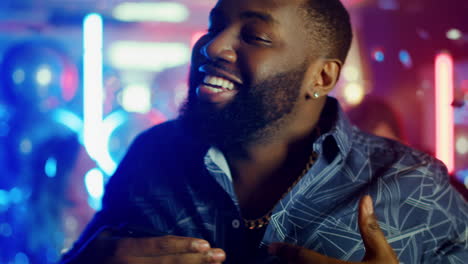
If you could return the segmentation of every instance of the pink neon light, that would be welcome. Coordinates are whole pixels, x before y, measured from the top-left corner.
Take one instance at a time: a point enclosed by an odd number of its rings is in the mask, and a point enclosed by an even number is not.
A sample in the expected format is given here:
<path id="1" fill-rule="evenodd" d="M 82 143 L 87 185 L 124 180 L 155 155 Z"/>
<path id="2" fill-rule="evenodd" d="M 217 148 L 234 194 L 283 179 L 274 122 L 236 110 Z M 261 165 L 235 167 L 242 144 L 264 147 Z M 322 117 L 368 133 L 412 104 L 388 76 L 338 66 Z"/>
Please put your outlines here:
<path id="1" fill-rule="evenodd" d="M 450 173 L 454 172 L 454 111 L 452 105 L 454 97 L 454 93 L 453 89 L 454 81 L 453 73 L 454 69 L 453 63 L 453 59 L 448 53 L 442 53 L 436 56 L 435 67 L 435 96 L 436 118 L 436 157 L 445 163 Z"/>

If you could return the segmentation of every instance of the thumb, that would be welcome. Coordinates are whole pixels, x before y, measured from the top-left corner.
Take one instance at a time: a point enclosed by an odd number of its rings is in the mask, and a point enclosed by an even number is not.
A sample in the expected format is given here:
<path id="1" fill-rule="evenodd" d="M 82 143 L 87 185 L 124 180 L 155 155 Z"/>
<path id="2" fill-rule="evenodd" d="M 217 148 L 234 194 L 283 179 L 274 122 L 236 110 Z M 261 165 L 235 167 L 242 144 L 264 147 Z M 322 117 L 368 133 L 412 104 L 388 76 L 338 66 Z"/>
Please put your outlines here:
<path id="1" fill-rule="evenodd" d="M 365 246 L 366 252 L 364 260 L 383 259 L 389 257 L 389 255 L 394 256 L 393 250 L 386 240 L 385 236 L 380 228 L 376 217 L 374 213 L 374 209 L 372 199 L 369 195 L 365 195 L 360 201 L 359 206 L 359 212 L 358 219 L 360 232 Z"/>

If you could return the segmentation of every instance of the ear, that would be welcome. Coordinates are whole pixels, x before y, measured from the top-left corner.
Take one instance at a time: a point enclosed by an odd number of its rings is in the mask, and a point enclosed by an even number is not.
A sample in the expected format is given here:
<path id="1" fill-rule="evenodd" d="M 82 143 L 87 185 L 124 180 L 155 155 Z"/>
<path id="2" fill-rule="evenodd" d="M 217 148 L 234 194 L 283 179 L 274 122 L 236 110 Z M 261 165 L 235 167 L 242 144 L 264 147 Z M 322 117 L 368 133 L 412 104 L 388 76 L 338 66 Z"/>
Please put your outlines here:
<path id="1" fill-rule="evenodd" d="M 342 62 L 340 60 L 332 59 L 321 59 L 316 63 L 312 64 L 309 68 L 306 74 L 310 76 L 306 84 L 306 93 L 307 97 L 312 98 L 316 98 L 317 93 L 321 97 L 328 95 L 332 91 L 336 84 L 339 78 L 342 66 Z"/>

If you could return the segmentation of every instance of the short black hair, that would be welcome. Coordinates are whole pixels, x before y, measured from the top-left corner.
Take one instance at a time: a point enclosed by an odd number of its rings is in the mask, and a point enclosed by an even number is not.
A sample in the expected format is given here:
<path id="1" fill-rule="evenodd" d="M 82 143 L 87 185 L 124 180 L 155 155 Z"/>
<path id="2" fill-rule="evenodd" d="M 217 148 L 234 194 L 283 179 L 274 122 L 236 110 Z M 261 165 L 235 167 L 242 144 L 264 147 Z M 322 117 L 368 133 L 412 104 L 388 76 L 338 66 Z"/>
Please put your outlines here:
<path id="1" fill-rule="evenodd" d="M 341 60 L 344 63 L 350 48 L 353 36 L 349 13 L 343 5 L 340 0 L 303 0 L 301 8 L 304 11 L 306 26 L 310 33 L 311 39 L 314 43 L 319 45 L 320 51 L 325 52 L 325 56 L 328 57 Z"/>

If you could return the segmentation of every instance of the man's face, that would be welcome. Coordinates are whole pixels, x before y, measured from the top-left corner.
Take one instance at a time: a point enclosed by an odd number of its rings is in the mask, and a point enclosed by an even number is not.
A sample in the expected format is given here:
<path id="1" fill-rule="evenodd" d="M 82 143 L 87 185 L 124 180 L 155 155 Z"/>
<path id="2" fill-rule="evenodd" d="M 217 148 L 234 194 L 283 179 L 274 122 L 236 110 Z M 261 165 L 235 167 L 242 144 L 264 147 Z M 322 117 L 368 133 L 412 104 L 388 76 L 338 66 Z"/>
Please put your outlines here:
<path id="1" fill-rule="evenodd" d="M 294 114 L 295 109 L 302 98 L 302 88 L 308 50 L 306 31 L 303 20 L 298 11 L 300 1 L 276 0 L 221 0 L 211 12 L 209 32 L 197 42 L 193 51 L 190 80 L 189 99 L 184 108 L 181 117 L 190 123 L 213 144 L 228 145 L 248 142 L 270 134 L 290 116 Z"/>

